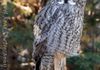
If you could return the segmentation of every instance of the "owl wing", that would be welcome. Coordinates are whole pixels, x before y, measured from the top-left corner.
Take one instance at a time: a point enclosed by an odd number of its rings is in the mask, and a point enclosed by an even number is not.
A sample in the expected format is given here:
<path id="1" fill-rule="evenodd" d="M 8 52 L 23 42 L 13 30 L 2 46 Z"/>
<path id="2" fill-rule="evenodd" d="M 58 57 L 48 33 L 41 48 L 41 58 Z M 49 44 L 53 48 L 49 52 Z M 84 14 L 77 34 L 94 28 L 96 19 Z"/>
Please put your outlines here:
<path id="1" fill-rule="evenodd" d="M 41 57 L 45 51 L 46 50 L 46 46 L 48 35 L 49 30 L 51 27 L 51 26 L 55 24 L 54 20 L 56 20 L 56 18 L 58 14 L 56 14 L 60 11 L 58 11 L 59 9 L 59 5 L 54 4 L 50 5 L 50 4 L 46 6 L 38 13 L 38 15 L 36 17 L 34 26 L 34 30 L 33 31 L 35 39 L 34 38 L 33 49 L 33 57 L 38 58 L 36 57 Z"/>

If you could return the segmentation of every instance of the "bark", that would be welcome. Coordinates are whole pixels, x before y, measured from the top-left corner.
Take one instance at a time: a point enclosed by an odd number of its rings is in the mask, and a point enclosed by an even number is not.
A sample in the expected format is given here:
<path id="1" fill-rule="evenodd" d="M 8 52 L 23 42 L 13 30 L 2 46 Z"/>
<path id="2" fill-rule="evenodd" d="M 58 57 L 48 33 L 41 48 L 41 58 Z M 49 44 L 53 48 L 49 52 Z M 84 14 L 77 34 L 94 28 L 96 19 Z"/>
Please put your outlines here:
<path id="1" fill-rule="evenodd" d="M 2 5 L 3 1 L 4 0 L 0 0 L 0 70 L 7 70 L 7 44 L 5 36 L 4 38 L 5 33 L 3 27 L 4 19 L 4 15 L 5 11 L 4 10 L 4 6 Z"/>

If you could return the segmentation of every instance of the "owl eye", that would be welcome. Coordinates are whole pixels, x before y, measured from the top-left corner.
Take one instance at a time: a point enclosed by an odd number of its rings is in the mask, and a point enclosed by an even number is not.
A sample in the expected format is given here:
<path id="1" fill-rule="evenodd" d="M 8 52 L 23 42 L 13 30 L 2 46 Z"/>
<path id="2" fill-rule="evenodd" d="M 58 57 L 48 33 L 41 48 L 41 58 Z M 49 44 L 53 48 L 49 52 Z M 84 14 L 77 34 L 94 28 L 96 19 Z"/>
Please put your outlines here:
<path id="1" fill-rule="evenodd" d="M 61 0 L 57 3 L 61 4 L 68 3 L 68 0 Z"/>
<path id="2" fill-rule="evenodd" d="M 68 3 L 68 0 L 64 0 L 64 3 Z"/>

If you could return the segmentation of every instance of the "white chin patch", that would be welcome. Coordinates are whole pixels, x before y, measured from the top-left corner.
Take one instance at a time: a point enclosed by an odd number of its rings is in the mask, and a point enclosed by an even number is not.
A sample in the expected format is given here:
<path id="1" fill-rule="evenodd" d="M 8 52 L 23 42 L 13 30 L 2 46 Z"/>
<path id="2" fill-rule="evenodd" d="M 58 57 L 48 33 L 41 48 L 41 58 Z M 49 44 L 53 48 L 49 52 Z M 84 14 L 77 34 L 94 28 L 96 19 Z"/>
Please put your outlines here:
<path id="1" fill-rule="evenodd" d="M 61 4 L 64 4 L 64 1 L 62 0 L 63 1 L 57 3 Z"/>
<path id="2" fill-rule="evenodd" d="M 71 0 L 72 1 L 68 1 L 69 4 L 71 5 L 75 5 L 76 3 Z"/>

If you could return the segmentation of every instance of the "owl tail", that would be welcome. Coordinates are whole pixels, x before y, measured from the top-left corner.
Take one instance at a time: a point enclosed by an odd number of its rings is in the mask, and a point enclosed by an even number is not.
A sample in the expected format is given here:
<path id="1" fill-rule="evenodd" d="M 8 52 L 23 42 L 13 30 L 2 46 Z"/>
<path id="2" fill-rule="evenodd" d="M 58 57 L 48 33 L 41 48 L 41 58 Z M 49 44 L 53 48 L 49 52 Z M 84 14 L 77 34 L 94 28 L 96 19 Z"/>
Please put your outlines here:
<path id="1" fill-rule="evenodd" d="M 38 70 L 54 70 L 54 62 L 53 64 L 54 61 L 53 56 L 45 55 L 47 56 L 43 56 L 43 58 L 41 60 L 40 69 Z"/>
<path id="2" fill-rule="evenodd" d="M 48 55 L 44 56 L 41 58 L 41 62 L 40 65 L 39 70 L 67 70 L 66 63 L 66 56 L 64 54 L 60 53 L 56 53 L 56 54 L 52 56 Z"/>

